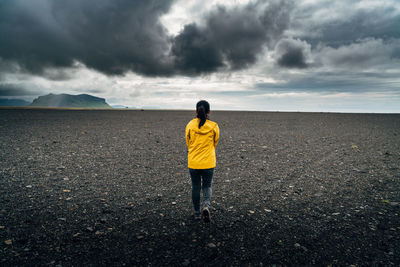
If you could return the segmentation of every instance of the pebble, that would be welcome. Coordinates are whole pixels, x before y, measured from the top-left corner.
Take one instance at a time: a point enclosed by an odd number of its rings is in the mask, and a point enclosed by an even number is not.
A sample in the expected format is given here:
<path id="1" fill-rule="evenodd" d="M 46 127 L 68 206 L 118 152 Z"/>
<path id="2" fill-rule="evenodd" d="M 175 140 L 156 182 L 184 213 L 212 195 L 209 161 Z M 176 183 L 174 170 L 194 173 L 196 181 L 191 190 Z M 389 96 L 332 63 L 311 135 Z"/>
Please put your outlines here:
<path id="1" fill-rule="evenodd" d="M 173 202 L 170 204 L 175 205 L 176 205 L 176 202 Z"/>
<path id="2" fill-rule="evenodd" d="M 208 242 L 207 247 L 212 248 L 216 248 L 216 245 L 213 243 L 209 243 Z"/>
<path id="3" fill-rule="evenodd" d="M 27 185 L 26 188 L 32 188 L 32 185 Z"/>

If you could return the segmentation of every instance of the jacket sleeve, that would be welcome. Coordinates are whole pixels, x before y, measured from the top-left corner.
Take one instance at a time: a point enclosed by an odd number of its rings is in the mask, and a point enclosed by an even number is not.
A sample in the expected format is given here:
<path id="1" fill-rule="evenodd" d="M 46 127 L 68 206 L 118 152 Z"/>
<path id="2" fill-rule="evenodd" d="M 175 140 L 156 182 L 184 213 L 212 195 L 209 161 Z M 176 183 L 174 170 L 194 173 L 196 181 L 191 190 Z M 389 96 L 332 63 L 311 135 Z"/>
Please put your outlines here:
<path id="1" fill-rule="evenodd" d="M 214 147 L 216 148 L 218 144 L 220 135 L 220 133 L 218 125 L 216 125 L 214 129 Z"/>
<path id="2" fill-rule="evenodd" d="M 189 148 L 190 133 L 189 123 L 186 127 L 185 131 L 186 143 L 187 147 Z"/>

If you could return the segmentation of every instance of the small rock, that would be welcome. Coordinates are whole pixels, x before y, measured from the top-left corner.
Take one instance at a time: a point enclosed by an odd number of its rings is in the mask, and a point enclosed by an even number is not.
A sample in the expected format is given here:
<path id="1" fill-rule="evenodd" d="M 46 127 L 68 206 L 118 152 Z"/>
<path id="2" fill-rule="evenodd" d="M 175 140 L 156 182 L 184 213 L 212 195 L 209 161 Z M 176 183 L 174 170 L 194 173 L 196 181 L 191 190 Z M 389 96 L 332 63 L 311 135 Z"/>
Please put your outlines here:
<path id="1" fill-rule="evenodd" d="M 66 218 L 58 218 L 58 220 L 65 221 L 66 221 Z"/>
<path id="2" fill-rule="evenodd" d="M 8 239 L 10 240 L 6 240 L 3 242 L 7 245 L 11 245 L 12 244 L 12 240 Z"/>
<path id="3" fill-rule="evenodd" d="M 341 214 L 338 212 L 332 213 L 333 216 L 336 216 Z"/>
<path id="4" fill-rule="evenodd" d="M 216 248 L 216 245 L 213 243 L 209 243 L 208 242 L 207 247 L 212 248 Z"/>
<path id="5" fill-rule="evenodd" d="M 252 210 L 249 210 L 250 215 L 251 214 L 254 214 L 256 212 Z"/>
<path id="6" fill-rule="evenodd" d="M 295 248 L 300 248 L 302 246 L 298 243 L 295 243 L 294 247 L 295 245 Z"/>
<path id="7" fill-rule="evenodd" d="M 0 229 L 4 229 L 6 227 L 1 225 L 0 224 Z"/>
<path id="8" fill-rule="evenodd" d="M 32 188 L 32 185 L 27 185 L 26 188 Z"/>
<path id="9" fill-rule="evenodd" d="M 93 232 L 93 228 L 91 227 L 87 227 L 86 230 L 90 232 Z"/>
<path id="10" fill-rule="evenodd" d="M 170 204 L 175 205 L 176 205 L 176 202 L 173 202 Z"/>
<path id="11" fill-rule="evenodd" d="M 265 212 L 271 213 L 272 211 L 269 209 L 264 209 Z"/>
<path id="12" fill-rule="evenodd" d="M 144 236 L 143 235 L 139 235 L 135 237 L 139 240 L 140 240 L 144 238 Z"/>

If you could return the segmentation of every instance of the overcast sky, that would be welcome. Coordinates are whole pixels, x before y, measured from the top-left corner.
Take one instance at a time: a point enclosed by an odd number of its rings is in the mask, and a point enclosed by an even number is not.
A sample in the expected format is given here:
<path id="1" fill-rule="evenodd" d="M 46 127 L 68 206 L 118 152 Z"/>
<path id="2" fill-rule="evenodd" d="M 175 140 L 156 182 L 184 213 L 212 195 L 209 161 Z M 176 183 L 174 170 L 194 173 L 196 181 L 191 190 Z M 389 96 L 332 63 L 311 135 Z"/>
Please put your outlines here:
<path id="1" fill-rule="evenodd" d="M 18 98 L 31 101 L 38 96 L 50 93 L 89 94 L 105 98 L 109 104 L 141 108 L 152 107 L 179 109 L 193 109 L 199 99 L 209 100 L 212 109 L 286 111 L 371 112 L 400 112 L 400 0 L 335 1 L 327 0 L 273 0 L 269 1 L 227 0 L 76 0 L 61 1 L 47 0 L 1 0 L 0 5 L 0 98 Z"/>

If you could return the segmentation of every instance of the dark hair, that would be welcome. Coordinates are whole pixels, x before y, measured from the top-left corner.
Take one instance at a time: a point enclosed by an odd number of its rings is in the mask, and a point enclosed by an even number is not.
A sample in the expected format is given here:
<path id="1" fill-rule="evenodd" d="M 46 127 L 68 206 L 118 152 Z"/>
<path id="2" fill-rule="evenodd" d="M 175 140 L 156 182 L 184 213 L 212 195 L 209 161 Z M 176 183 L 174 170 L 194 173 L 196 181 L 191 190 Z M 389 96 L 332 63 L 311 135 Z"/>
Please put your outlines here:
<path id="1" fill-rule="evenodd" d="M 201 128 L 201 126 L 203 126 L 208 118 L 208 114 L 210 111 L 210 106 L 208 102 L 204 100 L 200 100 L 196 105 L 197 118 L 201 119 L 200 120 L 199 124 L 199 128 Z"/>

